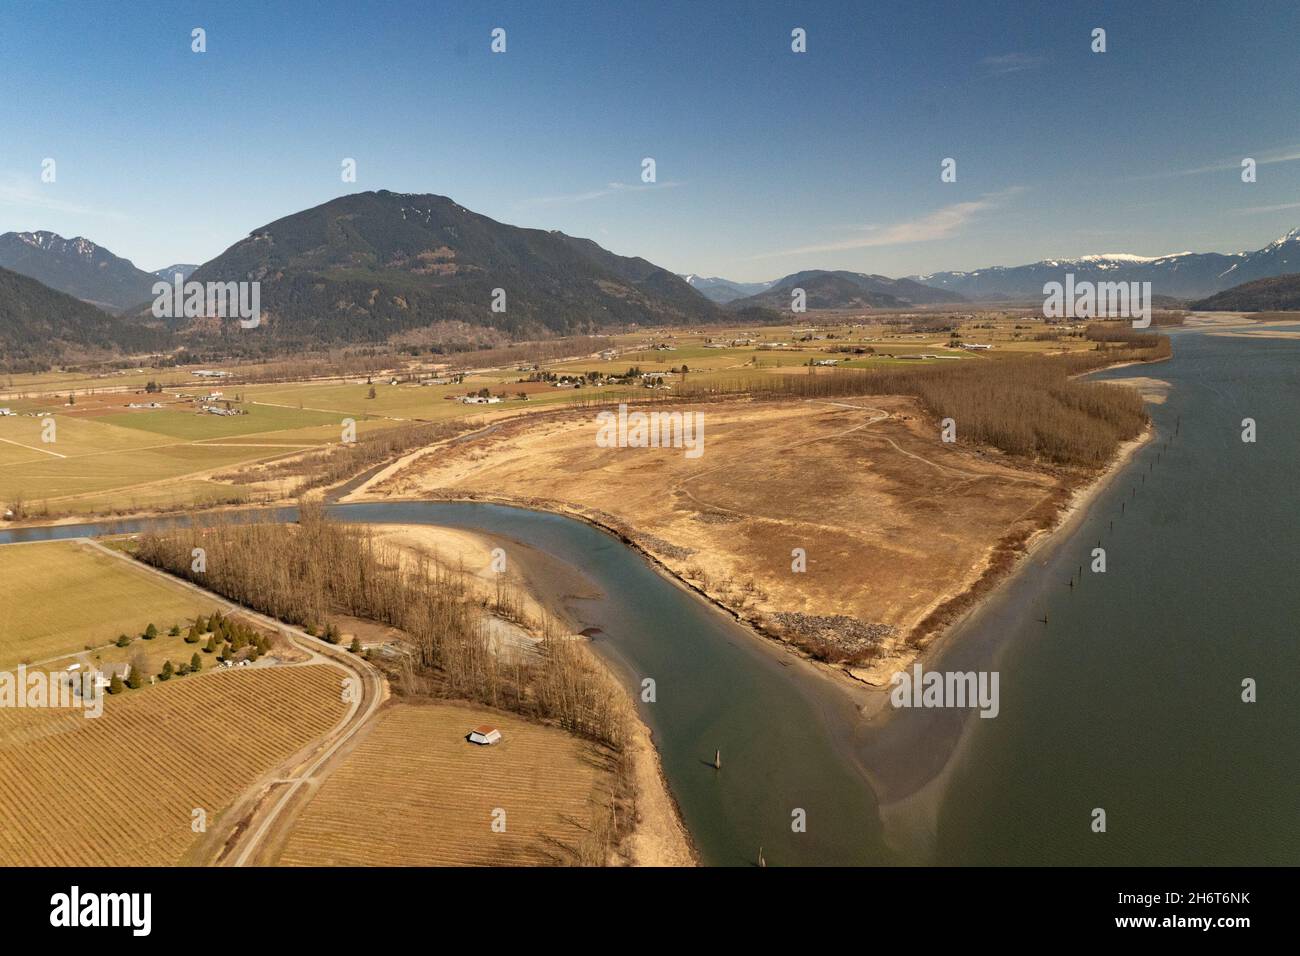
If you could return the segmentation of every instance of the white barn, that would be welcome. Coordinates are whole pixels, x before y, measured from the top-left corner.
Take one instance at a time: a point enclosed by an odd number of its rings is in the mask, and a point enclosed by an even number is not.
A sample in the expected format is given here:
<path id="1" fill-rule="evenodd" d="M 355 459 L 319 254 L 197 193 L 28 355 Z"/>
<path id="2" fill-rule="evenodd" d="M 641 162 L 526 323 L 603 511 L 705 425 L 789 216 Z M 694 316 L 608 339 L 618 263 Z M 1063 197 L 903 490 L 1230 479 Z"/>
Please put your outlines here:
<path id="1" fill-rule="evenodd" d="M 484 724 L 473 729 L 468 736 L 468 740 L 473 743 L 481 745 L 491 745 L 501 740 L 501 734 L 499 730 L 489 725 Z"/>

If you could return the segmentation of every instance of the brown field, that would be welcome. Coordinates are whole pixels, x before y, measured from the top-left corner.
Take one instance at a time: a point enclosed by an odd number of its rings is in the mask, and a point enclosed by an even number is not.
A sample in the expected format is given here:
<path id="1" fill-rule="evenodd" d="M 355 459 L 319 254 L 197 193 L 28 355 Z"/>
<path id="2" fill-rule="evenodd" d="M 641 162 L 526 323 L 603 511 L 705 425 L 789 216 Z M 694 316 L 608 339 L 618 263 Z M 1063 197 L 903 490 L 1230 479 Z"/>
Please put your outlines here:
<path id="1" fill-rule="evenodd" d="M 769 631 L 795 638 L 819 656 L 868 664 L 868 680 L 893 672 L 900 657 L 915 653 L 906 640 L 939 605 L 970 588 L 992 564 L 1053 518 L 1077 475 L 1065 470 L 1034 466 L 970 445 L 944 443 L 913 400 L 889 395 L 854 399 L 705 405 L 705 454 L 692 461 L 679 449 L 597 448 L 594 415 L 507 427 L 481 440 L 415 458 L 365 491 L 362 496 L 498 497 L 582 513 L 633 539 L 671 569 Z M 875 647 L 835 644 L 861 628 L 813 619 L 841 615 L 888 633 Z M 794 548 L 807 551 L 807 573 L 791 572 Z"/>
<path id="2" fill-rule="evenodd" d="M 0 866 L 171 865 L 190 861 L 185 857 L 200 835 L 191 831 L 192 810 L 203 807 L 210 831 L 220 814 L 249 786 L 334 726 L 347 712 L 339 691 L 340 672 L 332 666 L 269 668 L 186 677 L 108 698 L 101 717 L 89 720 L 79 711 L 5 709 L 0 715 Z"/>
<path id="3" fill-rule="evenodd" d="M 446 703 L 426 704 L 400 703 L 386 709 L 323 784 L 298 817 L 277 862 L 282 865 L 542 865 L 590 860 L 592 831 L 604 825 L 616 775 L 608 749 L 485 707 Z M 484 722 L 500 728 L 504 740 L 490 747 L 475 746 L 464 739 L 469 730 Z M 493 810 L 505 810 L 506 832 L 492 832 Z"/>

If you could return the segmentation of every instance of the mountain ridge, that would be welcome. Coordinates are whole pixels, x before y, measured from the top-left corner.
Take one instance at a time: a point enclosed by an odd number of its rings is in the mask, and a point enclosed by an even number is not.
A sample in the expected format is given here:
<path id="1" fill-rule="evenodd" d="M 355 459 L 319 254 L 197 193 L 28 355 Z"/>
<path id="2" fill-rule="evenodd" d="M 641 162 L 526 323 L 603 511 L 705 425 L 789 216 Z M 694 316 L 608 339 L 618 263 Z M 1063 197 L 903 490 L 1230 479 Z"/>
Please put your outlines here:
<path id="1" fill-rule="evenodd" d="M 726 313 L 674 274 L 642 258 L 618 256 L 588 239 L 509 225 L 474 212 L 445 196 L 377 191 L 342 196 L 259 227 L 193 273 L 189 281 L 260 281 L 264 329 L 278 339 L 330 342 L 378 342 L 438 323 L 459 322 L 488 326 L 514 336 L 586 333 L 614 325 L 722 322 Z"/>
<path id="2" fill-rule="evenodd" d="M 1125 253 L 1109 253 L 1068 258 L 1051 258 L 1016 266 L 991 266 L 976 270 L 938 272 L 909 276 L 913 281 L 962 293 L 975 301 L 1041 299 L 1044 283 L 1063 280 L 1065 272 L 1073 272 L 1076 281 L 1151 281 L 1153 294 L 1180 299 L 1201 299 L 1245 282 L 1281 275 L 1300 268 L 1300 229 L 1294 229 L 1259 249 L 1233 253 L 1182 252 L 1160 256 L 1141 256 Z"/>
<path id="3" fill-rule="evenodd" d="M 801 288 L 805 291 L 807 309 L 879 308 L 905 309 L 921 305 L 962 303 L 968 301 L 961 294 L 929 286 L 907 278 L 893 279 L 886 276 L 840 270 L 826 270 L 812 269 L 790 274 L 774 281 L 768 288 L 757 294 L 728 302 L 727 309 L 742 309 L 757 306 L 789 311 L 794 289 Z"/>
<path id="4" fill-rule="evenodd" d="M 0 266 L 39 281 L 46 286 L 113 312 L 122 312 L 150 299 L 154 275 L 139 269 L 130 262 L 80 235 L 69 239 L 47 230 L 28 232 L 7 232 L 0 236 Z"/>

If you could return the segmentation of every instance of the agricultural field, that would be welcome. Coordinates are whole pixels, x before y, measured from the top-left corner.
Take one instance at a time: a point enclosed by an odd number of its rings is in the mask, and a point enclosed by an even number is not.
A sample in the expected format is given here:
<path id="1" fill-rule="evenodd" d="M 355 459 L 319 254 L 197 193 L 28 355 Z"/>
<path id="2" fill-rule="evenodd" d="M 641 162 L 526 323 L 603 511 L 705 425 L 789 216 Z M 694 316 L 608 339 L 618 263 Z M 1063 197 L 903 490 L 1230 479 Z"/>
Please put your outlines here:
<path id="1" fill-rule="evenodd" d="M 466 704 L 398 704 L 389 707 L 323 784 L 298 817 L 278 859 L 280 865 L 310 866 L 379 865 L 537 865 L 572 862 L 578 854 L 586 831 L 609 802 L 613 775 L 609 754 L 560 730 L 528 723 L 517 717 Z M 500 728 L 503 740 L 484 748 L 465 741 L 466 733 L 483 722 Z M 505 832 L 493 832 L 493 811 L 505 810 Z"/>
<path id="2" fill-rule="evenodd" d="M 251 404 L 231 403 L 248 414 L 221 416 L 201 413 L 193 403 L 133 394 L 111 398 L 86 398 L 53 412 L 33 399 L 10 404 L 16 414 L 0 418 L 0 503 L 21 503 L 27 512 L 72 513 L 105 512 L 143 507 L 238 499 L 242 493 L 212 480 L 213 475 L 237 466 L 339 442 L 341 417 L 327 412 Z M 142 402 L 158 399 L 164 406 L 156 409 L 126 409 L 127 401 Z M 393 422 L 358 422 L 357 435 Z"/>
<path id="3" fill-rule="evenodd" d="M 64 541 L 0 546 L 0 581 L 4 581 L 5 600 L 0 603 L 0 668 L 10 668 L 24 661 L 38 661 L 68 655 L 112 642 L 122 633 L 136 637 L 151 621 L 161 630 L 214 609 L 211 600 L 101 551 L 85 542 Z"/>
<path id="4" fill-rule="evenodd" d="M 225 809 L 252 784 L 331 729 L 347 712 L 339 691 L 340 671 L 328 664 L 205 673 L 106 698 L 103 715 L 89 720 L 79 711 L 3 709 L 0 720 L 0 866 L 159 866 L 198 862 L 185 856 L 201 836 L 190 828 L 195 808 L 206 811 L 209 831 Z"/>
<path id="5" fill-rule="evenodd" d="M 486 422 L 528 411 L 543 411 L 568 404 L 638 395 L 645 389 L 620 385 L 555 388 L 546 382 L 524 382 L 533 364 L 526 360 L 470 371 L 459 384 L 418 384 L 450 373 L 446 366 L 476 366 L 475 353 L 463 353 L 439 367 L 393 358 L 393 373 L 350 374 L 279 383 L 239 383 L 240 367 L 230 367 L 231 378 L 199 379 L 180 369 L 140 370 L 96 376 L 72 372 L 8 377 L 9 397 L 0 404 L 16 414 L 0 418 L 0 507 L 30 518 L 177 509 L 276 499 L 290 486 L 272 482 L 251 490 L 239 476 L 240 470 L 340 442 L 342 420 L 354 419 L 358 437 L 405 423 L 479 419 Z M 540 363 L 543 373 L 617 375 L 633 367 L 663 376 L 666 389 L 728 387 L 757 375 L 824 374 L 839 369 L 994 362 L 1025 353 L 1088 349 L 1079 326 L 1051 326 L 1020 313 L 886 314 L 810 313 L 787 325 L 652 331 L 595 338 L 574 346 L 593 350 L 586 358 Z M 464 405 L 454 398 L 484 388 L 506 400 L 494 405 Z M 240 414 L 215 416 L 200 409 L 210 391 L 223 393 L 216 402 Z M 991 345 L 988 351 L 969 352 L 955 346 L 960 342 Z M 145 393 L 141 387 L 152 378 L 164 385 L 161 392 Z M 45 417 L 54 421 L 56 441 L 45 441 Z M 269 374 L 270 368 L 249 366 L 246 374 Z M 155 401 L 160 408 L 128 408 Z"/>

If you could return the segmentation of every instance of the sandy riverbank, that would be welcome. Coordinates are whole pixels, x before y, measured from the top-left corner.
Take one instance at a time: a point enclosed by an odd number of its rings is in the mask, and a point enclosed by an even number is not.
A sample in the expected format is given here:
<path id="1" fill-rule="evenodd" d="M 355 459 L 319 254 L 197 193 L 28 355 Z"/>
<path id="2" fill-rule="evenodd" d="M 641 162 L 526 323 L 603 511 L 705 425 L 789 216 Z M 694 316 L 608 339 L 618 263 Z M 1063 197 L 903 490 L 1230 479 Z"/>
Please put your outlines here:
<path id="1" fill-rule="evenodd" d="M 413 553 L 421 553 L 447 567 L 461 570 L 480 597 L 490 601 L 497 592 L 497 574 L 492 569 L 493 554 L 498 548 L 506 555 L 506 578 L 524 607 L 524 619 L 518 622 L 524 640 L 539 641 L 546 619 L 571 632 L 575 622 L 564 620 L 561 611 L 566 598 L 595 596 L 599 589 L 579 573 L 531 547 L 508 537 L 439 526 L 386 524 L 370 526 L 380 540 Z M 628 745 L 637 812 L 636 826 L 619 847 L 628 862 L 636 866 L 695 866 L 696 857 L 664 778 L 648 727 L 631 711 L 631 739 Z"/>

